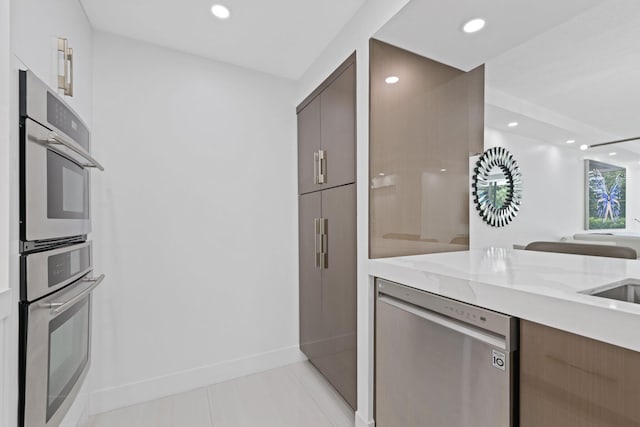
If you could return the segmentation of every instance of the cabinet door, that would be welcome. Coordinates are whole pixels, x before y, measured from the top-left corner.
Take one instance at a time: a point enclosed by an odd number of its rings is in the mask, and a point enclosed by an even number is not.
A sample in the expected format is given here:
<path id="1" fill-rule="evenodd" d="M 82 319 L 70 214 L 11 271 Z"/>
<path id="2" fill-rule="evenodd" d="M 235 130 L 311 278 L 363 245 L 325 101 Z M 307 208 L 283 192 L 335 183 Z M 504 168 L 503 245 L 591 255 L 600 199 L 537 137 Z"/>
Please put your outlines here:
<path id="1" fill-rule="evenodd" d="M 483 152 L 484 118 L 484 65 L 466 72 L 379 41 L 371 40 L 370 51 L 371 62 L 370 115 L 370 257 L 374 258 L 466 250 L 469 246 L 469 154 Z M 385 79 L 392 69 L 397 71 L 400 81 L 394 85 L 385 84 Z"/>
<path id="2" fill-rule="evenodd" d="M 314 154 L 320 150 L 321 128 L 320 95 L 313 100 L 304 109 L 299 112 L 297 117 L 298 129 L 298 187 L 299 195 L 313 191 L 319 190 L 322 186 L 315 183 L 315 172 L 317 165 L 314 158 Z"/>
<path id="3" fill-rule="evenodd" d="M 322 217 L 327 220 L 327 267 L 322 270 L 322 322 L 324 329 L 322 356 L 312 361 L 351 406 L 356 408 L 356 363 L 357 307 L 356 303 L 357 287 L 356 237 L 356 191 L 355 184 L 322 190 Z"/>
<path id="4" fill-rule="evenodd" d="M 299 196 L 299 298 L 300 348 L 312 362 L 316 358 L 322 347 L 321 342 L 324 335 L 324 329 L 322 325 L 321 307 L 322 299 L 322 276 L 320 268 L 316 264 L 316 236 L 314 220 L 321 217 L 321 193 L 317 192 Z"/>
<path id="5" fill-rule="evenodd" d="M 356 65 L 352 64 L 321 93 L 321 149 L 325 152 L 326 160 L 326 182 L 322 188 L 334 187 L 355 182 L 356 162 Z"/>
<path id="6" fill-rule="evenodd" d="M 520 338 L 521 367 L 520 372 L 520 426 L 525 427 L 622 427 L 640 426 L 640 353 L 534 323 L 521 321 Z"/>

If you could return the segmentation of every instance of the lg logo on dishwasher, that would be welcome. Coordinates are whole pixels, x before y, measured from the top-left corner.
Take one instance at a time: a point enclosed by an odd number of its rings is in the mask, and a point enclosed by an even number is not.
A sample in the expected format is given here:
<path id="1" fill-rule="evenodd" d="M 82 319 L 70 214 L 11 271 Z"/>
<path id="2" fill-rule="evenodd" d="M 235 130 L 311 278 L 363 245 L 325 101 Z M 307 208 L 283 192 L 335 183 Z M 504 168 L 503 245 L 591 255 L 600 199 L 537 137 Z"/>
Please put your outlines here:
<path id="1" fill-rule="evenodd" d="M 505 371 L 506 360 L 505 359 L 505 354 L 501 352 L 494 350 L 492 350 L 492 366 L 503 371 Z"/>

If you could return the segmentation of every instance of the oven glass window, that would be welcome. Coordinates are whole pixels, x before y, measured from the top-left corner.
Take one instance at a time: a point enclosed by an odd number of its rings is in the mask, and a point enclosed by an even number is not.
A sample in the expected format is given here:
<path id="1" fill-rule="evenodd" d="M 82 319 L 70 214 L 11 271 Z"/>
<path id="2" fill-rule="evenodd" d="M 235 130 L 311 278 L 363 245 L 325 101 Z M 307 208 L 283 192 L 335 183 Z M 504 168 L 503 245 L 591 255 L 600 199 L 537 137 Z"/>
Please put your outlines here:
<path id="1" fill-rule="evenodd" d="M 89 297 L 61 314 L 49 323 L 49 349 L 48 372 L 47 415 L 47 421 L 51 418 L 63 402 L 81 375 L 89 359 Z"/>
<path id="2" fill-rule="evenodd" d="M 60 154 L 52 150 L 47 150 L 47 214 L 48 218 L 66 219 L 89 219 L 89 173 L 72 161 Z"/>
<path id="3" fill-rule="evenodd" d="M 83 175 L 67 167 L 63 167 L 62 172 L 62 201 L 63 211 L 67 212 L 82 213 L 84 212 L 84 197 L 80 197 L 77 195 L 83 195 L 84 179 Z"/>

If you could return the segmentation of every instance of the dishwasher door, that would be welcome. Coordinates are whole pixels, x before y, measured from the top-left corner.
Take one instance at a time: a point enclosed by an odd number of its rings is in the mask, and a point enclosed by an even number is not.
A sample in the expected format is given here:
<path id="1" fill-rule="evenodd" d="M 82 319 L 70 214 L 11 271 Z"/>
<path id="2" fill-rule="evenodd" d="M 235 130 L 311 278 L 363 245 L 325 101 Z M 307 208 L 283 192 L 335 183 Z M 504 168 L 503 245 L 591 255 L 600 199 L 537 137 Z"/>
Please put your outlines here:
<path id="1" fill-rule="evenodd" d="M 518 324 L 515 318 L 390 282 L 377 279 L 376 332 L 376 427 L 508 427 L 517 425 L 515 405 L 517 332 Z"/>

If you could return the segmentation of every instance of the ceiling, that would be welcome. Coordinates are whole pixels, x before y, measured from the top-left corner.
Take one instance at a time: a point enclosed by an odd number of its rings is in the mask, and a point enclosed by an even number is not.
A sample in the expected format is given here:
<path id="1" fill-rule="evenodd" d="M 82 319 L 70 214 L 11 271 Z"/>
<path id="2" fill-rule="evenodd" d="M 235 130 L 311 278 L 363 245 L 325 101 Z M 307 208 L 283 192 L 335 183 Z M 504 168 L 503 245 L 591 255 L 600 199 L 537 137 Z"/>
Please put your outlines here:
<path id="1" fill-rule="evenodd" d="M 487 107 L 486 126 L 501 129 L 510 121 L 518 121 L 520 126 L 506 130 L 536 140 L 566 146 L 566 139 L 576 139 L 573 149 L 582 144 L 590 145 L 621 139 L 640 136 L 640 50 L 637 45 L 640 38 L 640 3 L 636 0 L 609 0 L 576 16 L 562 24 L 533 38 L 509 51 L 487 62 Z M 629 142 L 593 147 L 583 154 L 596 159 L 613 162 L 638 168 L 640 163 L 640 139 Z"/>
<path id="2" fill-rule="evenodd" d="M 621 139 L 640 135 L 640 21 L 640 0 L 614 0 L 605 2 L 487 62 L 487 86 L 533 104 L 586 124 L 610 135 L 610 139 Z"/>
<path id="3" fill-rule="evenodd" d="M 640 0 L 461 0 L 412 0 L 375 34 L 378 39 L 464 70 L 486 63 L 487 101 L 487 127 L 504 128 L 504 121 L 519 121 L 523 125 L 508 131 L 535 139 L 560 144 L 570 138 L 588 144 L 640 135 L 640 48 Z M 298 79 L 365 1 L 363 0 L 326 0 L 322 2 L 303 0 L 273 0 L 269 2 L 254 0 L 80 0 L 95 28 L 101 30 L 292 79 Z M 487 27 L 475 35 L 461 32 L 462 24 L 473 17 L 484 17 Z M 215 1 L 231 8 L 232 17 L 224 22 L 211 16 L 210 8 Z"/>
<path id="4" fill-rule="evenodd" d="M 527 138 L 533 143 L 540 141 L 573 151 L 575 156 L 579 158 L 585 157 L 606 162 L 613 162 L 622 165 L 636 168 L 640 167 L 640 141 L 633 141 L 612 145 L 592 147 L 587 151 L 581 151 L 580 146 L 584 144 L 589 145 L 602 142 L 589 133 L 581 134 L 567 128 L 568 126 L 558 126 L 552 123 L 552 120 L 539 120 L 531 116 L 514 111 L 505 109 L 488 103 L 485 107 L 485 126 L 499 131 L 505 134 L 512 134 Z M 517 122 L 519 126 L 512 128 L 507 125 L 512 122 Z M 573 140 L 573 144 L 567 144 L 567 140 Z M 615 155 L 611 156 L 612 151 Z"/>
<path id="5" fill-rule="evenodd" d="M 436 0 L 412 0 L 375 34 L 375 38 L 454 67 L 467 71 L 480 65 L 511 48 L 563 22 L 581 12 L 601 2 L 601 0 L 459 0 L 454 1 Z M 461 30 L 464 22 L 477 17 L 483 17 L 487 23 L 485 29 L 475 34 L 466 34 Z"/>
<path id="6" fill-rule="evenodd" d="M 237 65 L 291 79 L 298 79 L 362 5 L 365 0 L 326 0 L 320 1 L 296 0 L 80 0 L 93 26 L 98 30 L 116 34 L 216 60 Z M 231 17 L 225 21 L 215 18 L 209 10 L 215 3 L 227 5 L 231 12 Z"/>
<path id="7" fill-rule="evenodd" d="M 440 0 L 413 0 L 376 34 L 376 38 L 464 70 L 486 63 L 486 106 L 485 125 L 512 134 L 567 147 L 566 141 L 572 139 L 577 142 L 569 147 L 577 149 L 582 144 L 591 145 L 613 140 L 640 136 L 640 7 L 639 0 L 460 0 L 450 7 L 442 8 Z M 616 150 L 616 161 L 638 163 L 640 159 L 640 140 L 623 144 L 590 149 L 589 153 L 607 155 Z M 486 28 L 475 34 L 466 34 L 461 31 L 462 24 L 473 17 L 484 17 L 487 22 Z M 507 123 L 515 121 L 521 124 L 509 129 Z"/>

